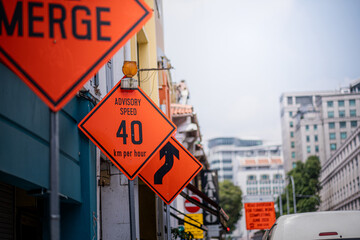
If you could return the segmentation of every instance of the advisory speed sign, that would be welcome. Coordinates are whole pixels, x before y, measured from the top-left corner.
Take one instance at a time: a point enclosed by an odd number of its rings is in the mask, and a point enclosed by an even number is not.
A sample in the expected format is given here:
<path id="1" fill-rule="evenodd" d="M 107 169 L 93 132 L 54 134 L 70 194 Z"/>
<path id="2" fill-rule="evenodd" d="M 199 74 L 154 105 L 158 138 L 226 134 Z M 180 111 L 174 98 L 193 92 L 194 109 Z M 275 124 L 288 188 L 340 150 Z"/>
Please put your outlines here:
<path id="1" fill-rule="evenodd" d="M 115 165 L 131 180 L 135 178 L 139 172 L 147 163 L 156 152 L 164 146 L 168 139 L 174 132 L 176 127 L 162 112 L 148 96 L 144 93 L 142 89 L 128 90 L 122 90 L 119 82 L 89 114 L 79 123 L 79 127 L 89 139 L 91 139 Z"/>

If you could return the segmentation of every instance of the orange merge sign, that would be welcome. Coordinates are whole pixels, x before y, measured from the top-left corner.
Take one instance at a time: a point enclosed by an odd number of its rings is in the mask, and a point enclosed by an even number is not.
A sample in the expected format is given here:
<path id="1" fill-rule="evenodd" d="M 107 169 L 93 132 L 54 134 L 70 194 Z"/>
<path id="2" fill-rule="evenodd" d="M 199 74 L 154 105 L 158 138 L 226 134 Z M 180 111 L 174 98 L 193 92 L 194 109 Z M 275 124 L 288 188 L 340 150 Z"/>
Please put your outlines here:
<path id="1" fill-rule="evenodd" d="M 170 204 L 182 190 L 199 172 L 202 168 L 202 164 L 172 136 L 163 148 L 159 151 L 139 174 L 140 178 L 167 204 Z"/>
<path id="2" fill-rule="evenodd" d="M 152 17 L 152 10 L 141 0 L 40 0 L 0 0 L 0 60 L 12 70 L 54 111 L 59 111 L 94 74 Z"/>
<path id="3" fill-rule="evenodd" d="M 126 175 L 128 179 L 133 180 L 141 170 L 155 154 L 160 149 L 166 144 L 171 135 L 176 130 L 176 126 L 171 122 L 155 104 L 140 88 L 133 90 L 122 90 L 119 82 L 87 116 L 79 123 L 79 127 L 89 139 L 93 141 L 96 146 L 100 148 L 105 155 Z"/>
<path id="4" fill-rule="evenodd" d="M 274 206 L 274 202 L 255 202 L 253 203 L 246 203 L 244 204 L 245 208 L 246 226 L 247 230 L 252 230 L 256 229 L 261 230 L 266 229 L 270 229 L 275 222 L 276 218 Z"/>

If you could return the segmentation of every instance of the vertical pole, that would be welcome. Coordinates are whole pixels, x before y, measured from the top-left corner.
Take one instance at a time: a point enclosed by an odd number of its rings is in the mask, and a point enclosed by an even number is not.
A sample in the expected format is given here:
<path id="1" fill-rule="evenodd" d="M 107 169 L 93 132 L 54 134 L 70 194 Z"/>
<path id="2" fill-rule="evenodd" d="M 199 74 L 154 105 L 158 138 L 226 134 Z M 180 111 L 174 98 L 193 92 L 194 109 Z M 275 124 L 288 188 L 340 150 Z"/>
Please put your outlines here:
<path id="1" fill-rule="evenodd" d="M 129 200 L 129 207 L 130 225 L 130 239 L 132 240 L 136 240 L 136 234 L 135 215 L 135 205 L 134 186 L 134 181 L 132 180 L 128 180 L 128 184 Z"/>
<path id="2" fill-rule="evenodd" d="M 283 214 L 282 198 L 281 194 L 282 194 L 281 192 L 279 195 L 279 201 L 280 215 L 281 217 Z"/>
<path id="3" fill-rule="evenodd" d="M 169 205 L 166 205 L 166 217 L 167 233 L 167 240 L 171 240 L 171 233 L 170 218 L 170 209 Z"/>
<path id="4" fill-rule="evenodd" d="M 50 200 L 50 204 L 49 202 L 50 208 L 50 240 L 60 240 L 60 222 L 59 199 L 59 122 L 58 113 L 50 110 Z"/>
<path id="5" fill-rule="evenodd" d="M 287 186 L 286 188 L 286 193 L 287 207 L 287 214 L 290 214 L 289 199 L 289 194 Z"/>
<path id="6" fill-rule="evenodd" d="M 292 183 L 293 197 L 294 212 L 295 213 L 297 213 L 296 204 L 296 199 L 295 186 L 293 176 L 290 176 L 290 179 Z"/>

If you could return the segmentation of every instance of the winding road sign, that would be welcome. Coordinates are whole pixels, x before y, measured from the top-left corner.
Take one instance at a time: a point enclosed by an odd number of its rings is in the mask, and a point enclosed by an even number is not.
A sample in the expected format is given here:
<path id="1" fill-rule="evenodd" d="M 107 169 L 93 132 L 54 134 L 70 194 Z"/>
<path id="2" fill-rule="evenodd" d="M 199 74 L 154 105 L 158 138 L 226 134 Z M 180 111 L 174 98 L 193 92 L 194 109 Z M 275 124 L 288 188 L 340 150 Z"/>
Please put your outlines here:
<path id="1" fill-rule="evenodd" d="M 80 129 L 127 177 L 128 179 L 133 180 L 141 170 L 158 151 L 163 148 L 169 138 L 175 132 L 176 127 L 144 92 L 141 88 L 133 90 L 122 90 L 119 82 L 103 99 L 78 125 Z"/>
<path id="2" fill-rule="evenodd" d="M 141 0 L 108 0 L 104 1 L 94 0 L 78 0 L 74 1 L 64 0 L 43 0 L 39 1 L 31 0 L 0 0 L 0 60 L 12 70 L 54 111 L 59 111 L 94 74 L 152 17 L 152 10 Z"/>
<path id="3" fill-rule="evenodd" d="M 166 204 L 170 204 L 188 183 L 199 173 L 202 168 L 202 164 L 172 136 L 163 148 L 156 154 L 140 173 L 139 176 Z"/>

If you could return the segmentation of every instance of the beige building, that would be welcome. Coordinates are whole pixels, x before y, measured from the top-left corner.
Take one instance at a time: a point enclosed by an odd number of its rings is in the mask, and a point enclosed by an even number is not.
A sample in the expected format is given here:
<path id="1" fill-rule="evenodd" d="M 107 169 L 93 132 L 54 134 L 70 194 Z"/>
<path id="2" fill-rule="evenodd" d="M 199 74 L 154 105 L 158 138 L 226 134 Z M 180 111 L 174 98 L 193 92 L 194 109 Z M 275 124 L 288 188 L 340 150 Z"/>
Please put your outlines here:
<path id="1" fill-rule="evenodd" d="M 360 210 L 360 169 L 359 165 L 360 155 L 360 127 L 358 127 L 343 143 L 323 165 L 321 175 L 321 184 L 322 188 L 320 193 L 322 201 L 320 208 L 321 211 L 332 210 Z"/>

